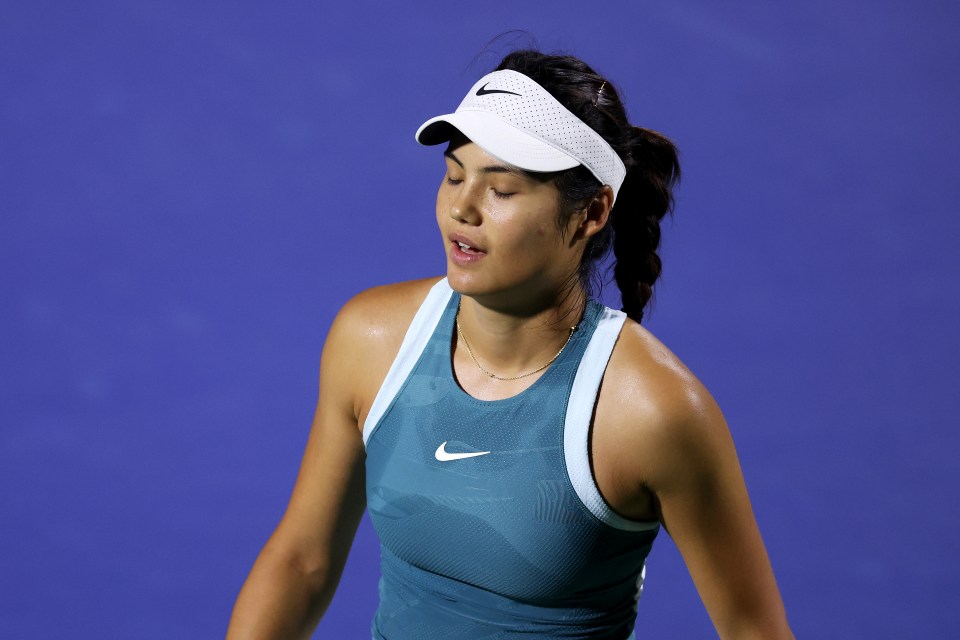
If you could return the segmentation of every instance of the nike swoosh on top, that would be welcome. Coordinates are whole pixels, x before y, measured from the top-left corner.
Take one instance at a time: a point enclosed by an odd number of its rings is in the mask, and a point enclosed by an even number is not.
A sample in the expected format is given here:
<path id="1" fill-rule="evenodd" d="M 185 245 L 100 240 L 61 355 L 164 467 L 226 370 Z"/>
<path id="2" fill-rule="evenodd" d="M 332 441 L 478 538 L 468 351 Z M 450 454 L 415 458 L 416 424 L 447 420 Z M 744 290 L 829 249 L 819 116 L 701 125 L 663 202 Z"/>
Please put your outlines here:
<path id="1" fill-rule="evenodd" d="M 520 96 L 522 97 L 522 94 L 517 93 L 504 90 L 487 90 L 486 87 L 488 83 L 485 84 L 485 85 L 477 90 L 475 95 L 480 96 L 499 93 Z"/>
<path id="2" fill-rule="evenodd" d="M 485 455 L 491 453 L 490 451 L 461 453 L 449 453 L 445 450 L 446 440 L 437 449 L 435 453 L 436 459 L 440 461 L 451 461 Z"/>

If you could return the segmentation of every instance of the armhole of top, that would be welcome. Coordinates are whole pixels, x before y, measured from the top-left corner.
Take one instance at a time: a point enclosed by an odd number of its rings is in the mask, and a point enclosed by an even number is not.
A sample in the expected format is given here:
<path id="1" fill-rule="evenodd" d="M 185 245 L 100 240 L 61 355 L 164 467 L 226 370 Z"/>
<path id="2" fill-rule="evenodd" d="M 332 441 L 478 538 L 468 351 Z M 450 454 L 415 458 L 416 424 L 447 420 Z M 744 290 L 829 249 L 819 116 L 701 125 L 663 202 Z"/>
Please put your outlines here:
<path id="1" fill-rule="evenodd" d="M 577 495 L 586 508 L 603 523 L 623 531 L 643 531 L 659 527 L 659 522 L 641 522 L 628 519 L 613 511 L 601 495 L 593 476 L 589 458 L 590 426 L 601 381 L 626 317 L 623 312 L 607 308 L 602 313 L 590 342 L 584 353 L 571 389 L 564 425 L 564 457 L 569 478 Z"/>
<path id="2" fill-rule="evenodd" d="M 405 334 L 399 350 L 372 404 L 363 426 L 363 442 L 365 446 L 376 427 L 416 364 L 426 345 L 435 331 L 453 291 L 450 287 L 446 278 L 442 278 L 431 289 L 415 315 Z"/>

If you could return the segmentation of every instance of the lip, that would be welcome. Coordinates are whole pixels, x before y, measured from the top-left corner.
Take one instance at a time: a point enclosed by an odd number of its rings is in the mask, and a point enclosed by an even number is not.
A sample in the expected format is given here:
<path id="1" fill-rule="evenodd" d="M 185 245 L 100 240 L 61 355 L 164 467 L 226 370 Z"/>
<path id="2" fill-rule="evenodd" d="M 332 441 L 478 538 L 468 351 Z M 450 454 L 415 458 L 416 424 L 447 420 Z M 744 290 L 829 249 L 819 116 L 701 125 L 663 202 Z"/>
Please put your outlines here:
<path id="1" fill-rule="evenodd" d="M 466 236 L 454 233 L 448 236 L 451 248 L 450 257 L 453 262 L 459 265 L 465 265 L 473 263 L 483 259 L 487 255 L 485 250 L 476 244 L 477 243 Z M 459 243 L 463 243 L 468 245 L 479 253 L 468 253 L 462 250 Z"/>

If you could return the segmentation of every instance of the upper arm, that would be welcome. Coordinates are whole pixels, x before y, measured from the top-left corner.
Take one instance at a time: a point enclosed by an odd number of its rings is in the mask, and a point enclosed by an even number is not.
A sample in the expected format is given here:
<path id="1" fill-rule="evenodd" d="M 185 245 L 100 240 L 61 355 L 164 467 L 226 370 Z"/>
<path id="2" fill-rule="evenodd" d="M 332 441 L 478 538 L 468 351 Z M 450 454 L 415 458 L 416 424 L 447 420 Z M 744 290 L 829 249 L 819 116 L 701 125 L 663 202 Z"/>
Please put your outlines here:
<path id="1" fill-rule="evenodd" d="M 627 365 L 619 368 L 624 378 L 619 394 L 628 410 L 619 412 L 623 427 L 619 432 L 630 441 L 622 450 L 631 452 L 617 462 L 637 491 L 654 497 L 662 522 L 681 553 L 712 621 L 722 637 L 745 638 L 791 638 L 783 607 L 771 567 L 753 513 L 732 437 L 720 408 L 705 387 L 662 344 L 642 351 L 628 336 L 627 347 L 638 347 L 633 354 L 627 353 Z"/>
<path id="2" fill-rule="evenodd" d="M 296 483 L 288 507 L 271 541 L 312 571 L 333 569 L 339 576 L 365 505 L 365 451 L 361 433 L 362 422 L 398 350 L 406 329 L 429 288 L 437 279 L 431 279 L 380 287 L 363 292 L 349 301 L 337 315 L 328 334 L 321 357 L 319 395 L 313 422 Z"/>
<path id="3" fill-rule="evenodd" d="M 715 626 L 723 637 L 765 637 L 789 637 L 782 602 L 752 509 L 736 452 L 725 420 L 713 397 L 698 383 L 693 383 L 684 393 L 685 398 L 664 423 L 660 464 L 653 469 L 647 485 L 656 497 L 664 525 L 678 547 Z"/>
<path id="4" fill-rule="evenodd" d="M 318 399 L 309 436 L 293 491 L 285 513 L 270 541 L 310 571 L 325 571 L 331 568 L 338 570 L 344 563 L 365 505 L 364 464 L 364 449 L 355 409 L 362 376 L 357 359 L 351 355 L 362 348 L 362 327 L 357 325 L 356 303 L 350 302 L 339 313 L 333 323 L 326 339 L 321 358 Z"/>

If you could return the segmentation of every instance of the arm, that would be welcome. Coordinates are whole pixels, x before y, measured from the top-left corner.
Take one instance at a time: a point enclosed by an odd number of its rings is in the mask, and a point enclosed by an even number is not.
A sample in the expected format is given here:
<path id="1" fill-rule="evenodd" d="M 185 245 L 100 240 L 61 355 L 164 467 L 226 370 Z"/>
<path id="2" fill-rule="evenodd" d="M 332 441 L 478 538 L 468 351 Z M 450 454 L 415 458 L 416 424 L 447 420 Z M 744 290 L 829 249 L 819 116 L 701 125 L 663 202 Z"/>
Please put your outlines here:
<path id="1" fill-rule="evenodd" d="M 721 638 L 744 639 L 793 639 L 770 563 L 755 520 L 732 439 L 719 407 L 707 391 L 698 382 L 687 387 L 684 401 L 673 411 L 660 465 L 648 482 L 660 509 L 662 522 L 679 548 L 702 600 Z"/>
<path id="2" fill-rule="evenodd" d="M 333 596 L 365 505 L 364 484 L 364 451 L 355 408 L 355 382 L 359 377 L 357 358 L 352 355 L 355 340 L 348 304 L 335 320 L 325 344 L 321 361 L 319 399 L 311 431 L 297 480 L 286 513 L 259 555 L 237 599 L 227 634 L 228 640 L 309 637 Z"/>
<path id="3" fill-rule="evenodd" d="M 630 518 L 641 519 L 659 518 L 680 550 L 700 596 L 721 639 L 792 639 L 782 601 L 751 507 L 734 444 L 721 411 L 702 383 L 664 346 L 638 324 L 630 323 L 623 331 L 605 377 L 597 411 L 594 439 L 595 471 L 602 492 L 614 508 Z"/>

